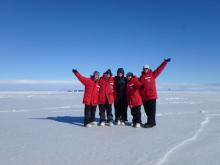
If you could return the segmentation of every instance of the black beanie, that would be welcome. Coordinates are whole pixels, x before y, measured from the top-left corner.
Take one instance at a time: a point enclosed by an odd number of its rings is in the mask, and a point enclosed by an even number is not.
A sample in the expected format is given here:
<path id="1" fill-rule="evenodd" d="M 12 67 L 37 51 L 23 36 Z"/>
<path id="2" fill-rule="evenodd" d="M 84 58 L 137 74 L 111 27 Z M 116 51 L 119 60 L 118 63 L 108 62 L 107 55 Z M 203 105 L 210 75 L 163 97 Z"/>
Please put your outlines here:
<path id="1" fill-rule="evenodd" d="M 110 74 L 112 77 L 112 73 L 110 69 L 109 69 L 104 73 L 106 74 Z"/>
<path id="2" fill-rule="evenodd" d="M 118 68 L 117 73 L 117 74 L 122 73 L 124 76 L 124 69 L 122 68 Z"/>
<path id="3" fill-rule="evenodd" d="M 132 72 L 128 72 L 126 76 L 129 77 L 129 76 L 133 77 L 133 73 Z"/>

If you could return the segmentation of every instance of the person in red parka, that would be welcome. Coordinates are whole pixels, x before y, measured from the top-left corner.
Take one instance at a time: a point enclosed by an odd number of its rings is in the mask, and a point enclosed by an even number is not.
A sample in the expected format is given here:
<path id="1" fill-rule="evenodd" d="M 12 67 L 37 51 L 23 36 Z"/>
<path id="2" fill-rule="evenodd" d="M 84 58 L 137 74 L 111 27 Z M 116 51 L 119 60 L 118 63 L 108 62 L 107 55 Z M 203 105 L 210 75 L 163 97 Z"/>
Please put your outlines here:
<path id="1" fill-rule="evenodd" d="M 126 74 L 127 79 L 127 83 L 126 87 L 127 99 L 128 104 L 131 110 L 131 113 L 133 117 L 132 123 L 133 121 L 133 127 L 139 128 L 141 124 L 141 110 L 142 100 L 139 91 L 141 84 L 136 76 L 132 75 L 134 74 L 130 72 Z"/>
<path id="2" fill-rule="evenodd" d="M 145 112 L 147 116 L 147 123 L 145 123 L 144 127 L 149 128 L 156 126 L 156 121 L 155 117 L 156 113 L 156 100 L 158 96 L 157 97 L 156 83 L 156 79 L 160 74 L 166 66 L 169 61 L 170 63 L 171 59 L 169 57 L 167 60 L 166 58 L 163 62 L 156 70 L 152 71 L 149 66 L 150 65 L 144 65 L 141 77 L 140 76 L 140 81 L 142 85 L 140 89 L 141 96 L 142 98 L 145 111 Z"/>
<path id="3" fill-rule="evenodd" d="M 99 105 L 99 109 L 100 121 L 99 125 L 104 127 L 106 120 L 105 114 L 107 113 L 107 123 L 109 126 L 113 126 L 112 104 L 114 103 L 114 80 L 112 76 L 112 73 L 110 69 L 108 69 L 103 75 L 100 79 L 100 85 L 99 102 L 98 100 Z"/>
<path id="4" fill-rule="evenodd" d="M 96 124 L 95 121 L 95 116 L 96 108 L 98 103 L 99 91 L 100 88 L 99 83 L 99 73 L 98 71 L 94 71 L 93 75 L 89 78 L 83 76 L 75 69 L 72 70 L 72 71 L 75 75 L 85 87 L 84 97 L 83 100 L 84 105 L 85 103 L 84 114 L 84 126 L 89 127 Z"/>

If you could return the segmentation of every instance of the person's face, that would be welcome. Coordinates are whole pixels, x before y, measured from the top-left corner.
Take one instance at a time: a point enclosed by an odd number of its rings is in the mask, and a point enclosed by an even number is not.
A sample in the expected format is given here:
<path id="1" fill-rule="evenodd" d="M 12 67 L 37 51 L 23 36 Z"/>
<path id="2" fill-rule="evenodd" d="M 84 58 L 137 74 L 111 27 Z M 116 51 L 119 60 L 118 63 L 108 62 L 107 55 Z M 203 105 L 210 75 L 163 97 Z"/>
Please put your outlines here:
<path id="1" fill-rule="evenodd" d="M 108 80 L 111 76 L 110 74 L 107 74 L 107 75 Z"/>
<path id="2" fill-rule="evenodd" d="M 122 76 L 123 78 L 123 74 L 122 73 L 118 73 L 117 76 L 121 78 Z"/>
<path id="3" fill-rule="evenodd" d="M 131 80 L 132 76 L 127 76 L 127 79 L 130 80 Z"/>
<path id="4" fill-rule="evenodd" d="M 99 80 L 99 74 L 95 74 L 94 77 L 95 80 Z"/>
<path id="5" fill-rule="evenodd" d="M 150 70 L 148 68 L 144 68 L 144 73 L 146 73 Z"/>

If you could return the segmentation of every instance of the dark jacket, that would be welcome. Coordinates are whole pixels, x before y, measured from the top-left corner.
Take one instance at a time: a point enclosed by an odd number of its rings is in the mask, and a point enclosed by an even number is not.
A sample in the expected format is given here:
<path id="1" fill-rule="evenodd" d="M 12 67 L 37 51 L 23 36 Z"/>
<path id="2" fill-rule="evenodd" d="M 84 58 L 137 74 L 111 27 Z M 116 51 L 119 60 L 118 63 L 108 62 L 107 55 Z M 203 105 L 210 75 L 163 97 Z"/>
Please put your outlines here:
<path id="1" fill-rule="evenodd" d="M 121 78 L 117 76 L 114 77 L 115 93 L 115 101 L 121 100 L 125 100 L 126 102 L 126 87 L 127 81 L 126 77 L 121 77 Z"/>

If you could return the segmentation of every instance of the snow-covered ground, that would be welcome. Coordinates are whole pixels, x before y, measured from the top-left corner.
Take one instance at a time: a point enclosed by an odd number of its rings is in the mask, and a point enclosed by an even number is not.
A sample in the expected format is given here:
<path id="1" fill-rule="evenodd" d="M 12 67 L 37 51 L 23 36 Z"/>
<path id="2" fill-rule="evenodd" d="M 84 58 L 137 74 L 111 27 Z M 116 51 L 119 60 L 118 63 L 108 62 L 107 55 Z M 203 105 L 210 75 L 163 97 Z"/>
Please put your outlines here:
<path id="1" fill-rule="evenodd" d="M 220 161 L 220 92 L 160 92 L 157 107 L 157 127 L 149 129 L 142 128 L 136 129 L 129 126 L 100 127 L 86 128 L 83 127 L 83 113 L 82 94 L 78 93 L 56 92 L 0 92 L 0 165 L 103 165 L 192 165 L 219 165 Z M 146 122 L 146 117 L 142 108 L 142 117 L 143 123 Z M 129 120 L 131 121 L 130 110 L 129 112 Z M 98 119 L 98 110 L 97 112 L 97 121 Z"/>

